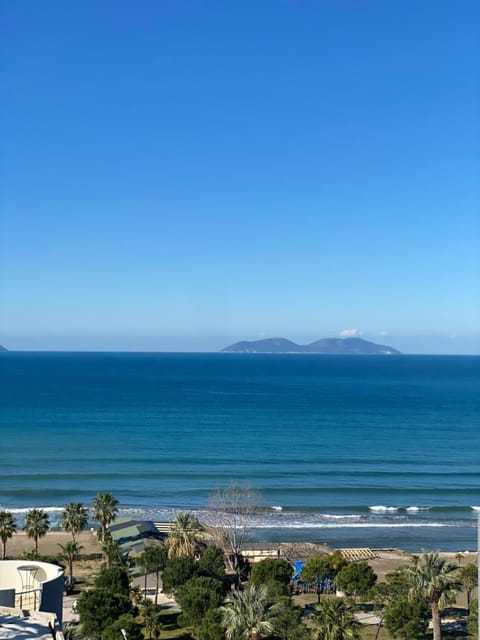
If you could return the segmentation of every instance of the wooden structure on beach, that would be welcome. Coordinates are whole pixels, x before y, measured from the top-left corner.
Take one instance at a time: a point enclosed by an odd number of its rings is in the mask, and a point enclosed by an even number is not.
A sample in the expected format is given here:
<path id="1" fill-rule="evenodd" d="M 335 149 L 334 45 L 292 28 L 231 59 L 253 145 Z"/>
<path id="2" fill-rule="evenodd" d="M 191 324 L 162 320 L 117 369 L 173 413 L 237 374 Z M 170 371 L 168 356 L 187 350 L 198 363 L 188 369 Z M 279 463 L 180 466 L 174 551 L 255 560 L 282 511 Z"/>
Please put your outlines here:
<path id="1" fill-rule="evenodd" d="M 361 561 L 366 561 L 378 558 L 378 555 L 374 551 L 369 548 L 341 548 L 337 550 L 341 553 L 341 554 L 344 559 L 350 562 Z"/>

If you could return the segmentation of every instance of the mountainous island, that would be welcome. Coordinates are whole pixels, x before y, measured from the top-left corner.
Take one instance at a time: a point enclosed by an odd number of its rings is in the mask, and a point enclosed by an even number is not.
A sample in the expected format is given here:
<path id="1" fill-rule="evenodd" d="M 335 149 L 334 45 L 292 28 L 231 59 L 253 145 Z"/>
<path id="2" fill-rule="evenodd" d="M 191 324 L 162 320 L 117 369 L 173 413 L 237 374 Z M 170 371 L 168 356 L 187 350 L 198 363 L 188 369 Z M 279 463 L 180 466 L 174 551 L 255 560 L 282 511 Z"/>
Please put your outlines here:
<path id="1" fill-rule="evenodd" d="M 376 344 L 358 337 L 344 338 L 327 338 L 321 339 L 307 345 L 299 345 L 285 338 L 270 338 L 253 341 L 240 341 L 221 350 L 223 352 L 248 353 L 303 353 L 320 354 L 343 355 L 401 355 L 401 352 L 389 346 Z"/>

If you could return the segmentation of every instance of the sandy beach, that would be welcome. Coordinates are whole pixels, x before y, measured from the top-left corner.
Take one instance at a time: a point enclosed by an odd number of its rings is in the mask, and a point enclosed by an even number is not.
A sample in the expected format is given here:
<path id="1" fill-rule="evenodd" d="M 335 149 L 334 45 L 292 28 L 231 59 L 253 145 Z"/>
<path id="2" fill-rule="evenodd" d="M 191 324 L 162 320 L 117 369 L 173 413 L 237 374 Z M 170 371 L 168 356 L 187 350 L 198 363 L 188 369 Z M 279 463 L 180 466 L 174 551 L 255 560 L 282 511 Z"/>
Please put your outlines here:
<path id="1" fill-rule="evenodd" d="M 58 555 L 61 550 L 58 544 L 64 544 L 71 539 L 71 534 L 61 531 L 49 531 L 45 536 L 39 539 L 39 555 Z M 26 551 L 32 551 L 34 548 L 34 542 L 23 532 L 17 532 L 7 543 L 7 556 L 10 558 L 18 558 Z M 95 531 L 88 530 L 81 532 L 78 536 L 78 543 L 82 547 L 81 554 L 86 556 L 101 553 L 101 549 Z"/>
<path id="2" fill-rule="evenodd" d="M 411 554 L 399 549 L 374 549 L 375 558 L 367 560 L 378 576 L 379 581 L 384 580 L 386 573 L 411 562 Z M 57 555 L 60 551 L 59 544 L 64 544 L 71 539 L 70 534 L 60 531 L 49 531 L 46 536 L 39 540 L 39 554 L 44 555 Z M 26 551 L 34 550 L 33 540 L 28 538 L 24 532 L 17 532 L 7 543 L 7 556 L 11 558 L 19 557 Z M 82 548 L 81 553 L 83 557 L 102 553 L 95 531 L 90 530 L 79 533 L 78 542 Z M 462 552 L 461 565 L 477 561 L 477 554 L 473 552 Z M 317 546 L 324 552 L 323 545 L 301 545 L 307 555 L 318 553 Z M 441 554 L 458 563 L 455 552 Z M 281 552 L 286 543 L 280 545 Z"/>

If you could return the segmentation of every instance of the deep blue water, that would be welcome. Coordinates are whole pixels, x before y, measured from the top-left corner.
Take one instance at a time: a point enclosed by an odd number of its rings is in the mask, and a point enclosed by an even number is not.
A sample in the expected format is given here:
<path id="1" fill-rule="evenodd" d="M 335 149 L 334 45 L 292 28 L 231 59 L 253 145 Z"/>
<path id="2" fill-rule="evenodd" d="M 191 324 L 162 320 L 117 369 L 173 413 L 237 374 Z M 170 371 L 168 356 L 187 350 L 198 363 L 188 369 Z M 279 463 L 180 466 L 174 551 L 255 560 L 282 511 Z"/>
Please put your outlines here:
<path id="1" fill-rule="evenodd" d="M 2 410 L 0 417 L 0 508 L 14 509 L 19 516 L 33 506 L 49 507 L 54 523 L 63 504 L 74 500 L 89 504 L 97 492 L 107 490 L 116 494 L 123 512 L 153 519 L 170 518 L 178 509 L 192 509 L 203 518 L 211 492 L 234 481 L 260 489 L 265 510 L 258 518 L 257 539 L 328 541 L 335 546 L 402 547 L 408 549 L 475 549 L 477 508 L 480 504 L 480 357 L 450 356 L 350 356 L 222 354 L 19 353 L 0 353 L 0 389 Z"/>

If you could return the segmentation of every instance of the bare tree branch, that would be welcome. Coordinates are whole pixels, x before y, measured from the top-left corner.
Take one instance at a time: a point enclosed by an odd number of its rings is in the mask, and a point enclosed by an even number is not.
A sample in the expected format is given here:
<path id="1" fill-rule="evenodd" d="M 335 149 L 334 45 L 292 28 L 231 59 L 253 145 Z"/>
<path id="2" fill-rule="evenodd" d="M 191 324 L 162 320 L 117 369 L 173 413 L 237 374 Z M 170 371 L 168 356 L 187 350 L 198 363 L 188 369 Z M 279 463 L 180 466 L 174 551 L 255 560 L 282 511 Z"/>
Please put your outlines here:
<path id="1" fill-rule="evenodd" d="M 230 569 L 238 574 L 242 563 L 242 551 L 250 533 L 255 525 L 255 516 L 258 512 L 260 495 L 258 491 L 248 486 L 242 486 L 234 483 L 228 487 L 217 491 L 212 495 L 209 501 L 210 520 L 212 529 L 211 534 L 218 546 L 224 550 Z"/>

